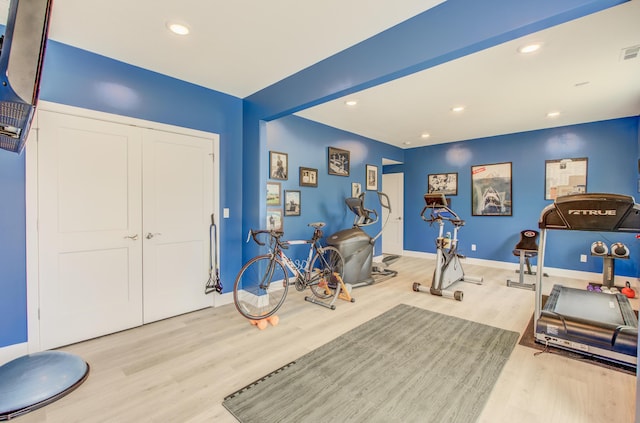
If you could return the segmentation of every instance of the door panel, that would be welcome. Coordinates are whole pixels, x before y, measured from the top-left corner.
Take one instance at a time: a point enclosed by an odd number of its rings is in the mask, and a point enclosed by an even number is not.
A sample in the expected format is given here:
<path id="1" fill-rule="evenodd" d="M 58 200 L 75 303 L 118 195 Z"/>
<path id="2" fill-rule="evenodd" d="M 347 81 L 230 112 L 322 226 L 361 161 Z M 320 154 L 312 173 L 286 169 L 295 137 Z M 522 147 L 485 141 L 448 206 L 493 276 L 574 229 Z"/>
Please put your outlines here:
<path id="1" fill-rule="evenodd" d="M 204 295 L 204 285 L 208 277 L 208 258 L 209 248 L 208 231 L 213 205 L 213 141 L 185 135 L 149 130 L 144 133 L 143 152 L 143 193 L 144 249 L 143 265 L 144 273 L 144 323 L 207 307 L 212 305 L 212 297 Z"/>
<path id="2" fill-rule="evenodd" d="M 40 332 L 42 349 L 52 348 L 136 326 L 142 323 L 141 303 L 142 299 L 141 184 L 141 138 L 139 129 L 107 122 L 43 111 L 38 113 L 38 209 L 40 308 Z M 137 240 L 126 237 L 137 235 Z"/>
<path id="3" fill-rule="evenodd" d="M 404 228 L 403 224 L 404 216 L 403 203 L 404 177 L 404 173 L 395 173 L 393 174 L 383 174 L 383 191 L 388 195 L 391 206 L 391 213 L 388 221 L 382 236 L 382 243 L 383 253 L 388 254 L 392 254 L 403 255 L 403 232 Z"/>

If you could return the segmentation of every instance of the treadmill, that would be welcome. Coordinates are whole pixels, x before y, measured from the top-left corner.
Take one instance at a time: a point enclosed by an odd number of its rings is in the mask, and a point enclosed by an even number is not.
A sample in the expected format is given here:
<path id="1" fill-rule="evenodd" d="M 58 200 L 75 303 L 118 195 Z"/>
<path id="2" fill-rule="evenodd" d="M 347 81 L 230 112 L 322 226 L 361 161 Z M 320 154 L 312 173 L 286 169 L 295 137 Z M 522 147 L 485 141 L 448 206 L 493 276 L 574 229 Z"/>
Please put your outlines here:
<path id="1" fill-rule="evenodd" d="M 585 193 L 559 197 L 542 211 L 539 221 L 540 239 L 538 250 L 538 269 L 536 277 L 536 294 L 534 320 L 534 334 L 536 342 L 565 349 L 615 362 L 637 367 L 638 320 L 627 297 L 622 294 L 610 294 L 567 287 L 558 284 L 554 285 L 546 304 L 542 307 L 542 288 L 545 244 L 548 230 L 566 230 L 640 233 L 640 205 L 635 203 L 633 197 L 618 194 L 600 193 Z"/>

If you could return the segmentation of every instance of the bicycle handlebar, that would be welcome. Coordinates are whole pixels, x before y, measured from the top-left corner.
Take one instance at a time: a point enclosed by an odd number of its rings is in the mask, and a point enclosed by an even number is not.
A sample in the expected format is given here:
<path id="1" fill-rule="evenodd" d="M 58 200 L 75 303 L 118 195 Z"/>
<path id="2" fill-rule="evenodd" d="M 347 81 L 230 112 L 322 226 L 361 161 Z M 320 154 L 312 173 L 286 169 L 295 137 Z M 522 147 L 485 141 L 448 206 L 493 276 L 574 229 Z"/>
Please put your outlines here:
<path id="1" fill-rule="evenodd" d="M 286 244 L 280 241 L 280 237 L 284 235 L 284 231 L 272 230 L 256 230 L 250 229 L 247 238 L 247 244 L 251 237 L 258 245 L 262 246 L 267 245 L 258 239 L 257 235 L 265 233 L 275 240 L 280 247 L 284 249 L 288 248 Z"/>

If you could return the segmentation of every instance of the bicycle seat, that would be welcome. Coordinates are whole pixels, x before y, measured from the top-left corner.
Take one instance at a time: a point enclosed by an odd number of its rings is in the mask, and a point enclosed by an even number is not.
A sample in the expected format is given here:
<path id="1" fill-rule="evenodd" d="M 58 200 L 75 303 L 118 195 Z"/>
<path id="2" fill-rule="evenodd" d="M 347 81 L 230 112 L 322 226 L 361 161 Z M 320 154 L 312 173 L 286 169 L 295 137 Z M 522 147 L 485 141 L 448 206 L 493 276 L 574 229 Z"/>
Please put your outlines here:
<path id="1" fill-rule="evenodd" d="M 325 222 L 311 222 L 313 223 L 309 223 L 308 226 L 318 229 L 324 227 L 326 225 Z"/>

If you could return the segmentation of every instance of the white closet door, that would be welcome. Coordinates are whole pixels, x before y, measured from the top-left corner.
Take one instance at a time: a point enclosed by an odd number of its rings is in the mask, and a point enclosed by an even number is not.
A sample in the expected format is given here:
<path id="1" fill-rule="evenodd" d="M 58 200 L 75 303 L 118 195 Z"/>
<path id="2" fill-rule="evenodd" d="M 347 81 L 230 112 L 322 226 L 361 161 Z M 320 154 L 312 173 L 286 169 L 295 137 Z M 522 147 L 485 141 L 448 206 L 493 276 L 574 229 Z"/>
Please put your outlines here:
<path id="1" fill-rule="evenodd" d="M 141 130 L 134 127 L 40 110 L 38 117 L 38 203 L 40 326 L 41 348 L 47 349 L 114 332 L 142 324 L 142 245 L 141 200 Z"/>
<path id="2" fill-rule="evenodd" d="M 143 208 L 144 244 L 143 261 L 144 283 L 144 323 L 150 322 L 214 305 L 212 297 L 204 295 L 204 287 L 208 278 L 209 258 L 209 232 L 210 216 L 213 210 L 213 141 L 202 138 L 153 130 L 145 130 L 143 141 Z"/>

